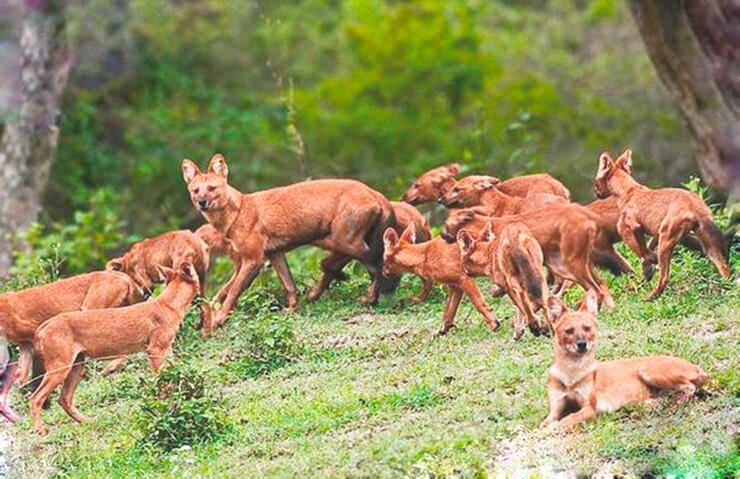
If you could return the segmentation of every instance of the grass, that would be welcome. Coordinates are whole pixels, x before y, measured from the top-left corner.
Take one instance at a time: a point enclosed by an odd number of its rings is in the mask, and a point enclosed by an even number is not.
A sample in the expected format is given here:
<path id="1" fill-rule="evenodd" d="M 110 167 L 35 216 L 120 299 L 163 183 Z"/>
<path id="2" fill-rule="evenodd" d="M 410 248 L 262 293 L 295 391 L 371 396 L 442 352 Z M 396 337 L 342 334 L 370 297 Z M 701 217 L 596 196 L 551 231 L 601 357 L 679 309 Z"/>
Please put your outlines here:
<path id="1" fill-rule="evenodd" d="M 198 442 L 166 452 L 142 446 L 140 420 L 143 386 L 150 374 L 143 354 L 130 359 L 122 372 L 107 378 L 100 375 L 101 364 L 88 364 L 88 377 L 78 389 L 77 403 L 89 421 L 76 426 L 55 403 L 44 415 L 52 433 L 43 438 L 30 433 L 26 407 L 14 390 L 12 398 L 25 419 L 12 429 L 11 474 L 20 477 L 400 477 L 482 477 L 489 476 L 548 477 L 565 470 L 579 474 L 609 473 L 640 476 L 739 477 L 740 359 L 736 349 L 740 331 L 740 289 L 737 282 L 722 282 L 706 259 L 679 249 L 673 261 L 672 280 L 665 294 L 653 303 L 642 302 L 650 287 L 642 285 L 637 292 L 627 290 L 628 278 L 607 277 L 617 303 L 616 312 L 600 314 L 600 359 L 669 352 L 699 363 L 713 376 L 707 396 L 682 404 L 669 399 L 603 416 L 568 433 L 542 431 L 537 426 L 546 413 L 545 380 L 552 353 L 551 340 L 527 335 L 515 343 L 509 321 L 494 335 L 468 302 L 463 302 L 455 328 L 445 338 L 433 335 L 440 324 L 444 293 L 439 287 L 426 305 L 408 305 L 403 300 L 421 287 L 417 279 L 405 278 L 398 293 L 382 300 L 377 307 L 364 307 L 355 302 L 366 286 L 366 276 L 355 266 L 350 281 L 334 286 L 323 299 L 288 316 L 279 311 L 282 294 L 273 273 L 263 275 L 243 299 L 238 312 L 207 341 L 191 328 L 196 319 L 192 310 L 177 340 L 171 364 L 197 368 L 228 415 L 229 431 L 216 441 Z M 317 278 L 316 261 L 322 254 L 304 250 L 290 256 L 299 283 L 310 286 Z M 509 318 L 515 310 L 507 299 L 490 299 L 498 317 Z M 581 293 L 575 289 L 567 298 L 572 305 Z"/>

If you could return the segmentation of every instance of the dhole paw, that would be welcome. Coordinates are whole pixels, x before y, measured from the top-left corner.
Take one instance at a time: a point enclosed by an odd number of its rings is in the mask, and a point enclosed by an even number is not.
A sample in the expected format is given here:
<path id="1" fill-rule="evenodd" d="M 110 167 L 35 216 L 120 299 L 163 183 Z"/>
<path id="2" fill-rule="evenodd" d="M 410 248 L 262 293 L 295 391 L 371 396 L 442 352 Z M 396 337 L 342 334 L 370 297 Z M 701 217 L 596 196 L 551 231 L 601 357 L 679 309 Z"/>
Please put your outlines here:
<path id="1" fill-rule="evenodd" d="M 358 301 L 362 304 L 367 305 L 373 305 L 377 303 L 377 297 L 375 296 L 361 296 Z"/>
<path id="2" fill-rule="evenodd" d="M 10 423 L 15 424 L 19 419 L 19 418 L 8 406 L 3 404 L 4 405 L 0 405 L 0 412 Z"/>
<path id="3" fill-rule="evenodd" d="M 661 293 L 662 292 L 656 291 L 652 291 L 645 299 L 645 301 L 649 301 L 647 302 L 653 301 L 659 297 Z"/>
<path id="4" fill-rule="evenodd" d="M 437 335 L 439 336 L 443 336 L 447 334 L 451 329 L 455 327 L 454 323 L 450 325 L 447 325 L 443 326 L 438 330 Z"/>
<path id="5" fill-rule="evenodd" d="M 496 332 L 500 327 L 500 322 L 496 320 L 496 321 L 493 322 L 489 324 L 490 328 L 491 328 L 492 332 Z"/>

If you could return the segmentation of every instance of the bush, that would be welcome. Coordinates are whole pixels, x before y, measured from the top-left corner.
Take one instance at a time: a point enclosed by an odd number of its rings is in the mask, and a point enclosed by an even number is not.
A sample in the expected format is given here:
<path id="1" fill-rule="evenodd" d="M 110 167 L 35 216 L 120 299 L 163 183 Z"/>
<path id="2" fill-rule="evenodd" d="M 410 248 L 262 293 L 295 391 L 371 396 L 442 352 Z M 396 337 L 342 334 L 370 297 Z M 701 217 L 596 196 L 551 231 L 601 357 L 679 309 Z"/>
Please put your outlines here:
<path id="1" fill-rule="evenodd" d="M 139 445 L 163 451 L 170 451 L 182 446 L 218 441 L 231 432 L 232 425 L 220 397 L 213 394 L 206 386 L 209 382 L 204 374 L 191 366 L 181 364 L 171 366 L 162 372 L 153 380 L 147 381 L 143 389 L 142 398 L 143 404 L 138 423 L 138 427 L 142 434 Z"/>

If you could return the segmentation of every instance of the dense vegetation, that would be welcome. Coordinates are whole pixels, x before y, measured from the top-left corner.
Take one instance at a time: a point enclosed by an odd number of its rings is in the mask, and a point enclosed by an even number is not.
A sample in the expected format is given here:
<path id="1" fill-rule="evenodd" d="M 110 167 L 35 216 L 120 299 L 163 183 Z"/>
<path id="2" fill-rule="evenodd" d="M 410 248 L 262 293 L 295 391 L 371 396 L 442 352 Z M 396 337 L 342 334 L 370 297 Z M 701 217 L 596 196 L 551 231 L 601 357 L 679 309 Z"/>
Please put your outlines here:
<path id="1" fill-rule="evenodd" d="M 398 197 L 412 178 L 431 166 L 461 160 L 468 169 L 506 177 L 523 172 L 553 171 L 583 200 L 590 199 L 590 182 L 600 150 L 633 147 L 640 179 L 655 184 L 677 184 L 696 171 L 684 132 L 651 66 L 623 2 L 565 0 L 510 2 L 425 0 L 409 2 L 371 0 L 263 2 L 142 0 L 123 2 L 96 1 L 75 3 L 68 9 L 70 34 L 78 55 L 64 103 L 61 142 L 46 201 L 47 220 L 69 222 L 76 210 L 87 211 L 94 196 L 103 194 L 127 234 L 148 236 L 176 226 L 193 226 L 202 220 L 189 204 L 177 167 L 182 157 L 204 160 L 217 150 L 229 158 L 235 185 L 247 191 L 318 176 L 350 176 L 360 178 L 392 197 Z"/>

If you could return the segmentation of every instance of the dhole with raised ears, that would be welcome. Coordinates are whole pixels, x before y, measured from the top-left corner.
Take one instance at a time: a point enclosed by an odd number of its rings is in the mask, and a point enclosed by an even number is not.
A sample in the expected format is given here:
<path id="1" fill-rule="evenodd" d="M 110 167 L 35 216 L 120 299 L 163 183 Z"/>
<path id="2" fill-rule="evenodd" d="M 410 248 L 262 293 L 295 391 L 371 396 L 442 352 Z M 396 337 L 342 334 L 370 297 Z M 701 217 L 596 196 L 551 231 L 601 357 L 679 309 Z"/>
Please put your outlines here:
<path id="1" fill-rule="evenodd" d="M 547 306 L 549 293 L 543 270 L 543 254 L 541 248 L 527 227 L 521 223 L 514 222 L 503 227 L 498 235 L 494 234 L 490 222 L 478 239 L 465 229 L 459 230 L 457 243 L 461 250 L 463 271 L 472 276 L 488 275 L 494 283 L 506 292 L 519 311 L 513 322 L 515 330 L 515 339 L 520 339 L 523 333 L 525 320 L 534 335 L 547 334 L 550 330 Z M 546 322 L 540 322 L 535 314 L 541 308 Z"/>
<path id="2" fill-rule="evenodd" d="M 147 302 L 125 307 L 62 313 L 51 318 L 38 328 L 35 334 L 35 346 L 43 360 L 46 373 L 41 383 L 30 399 L 30 407 L 34 430 L 40 433 L 47 432 L 40 414 L 41 406 L 58 384 L 65 383 L 59 398 L 59 404 L 78 423 L 85 419 L 73 404 L 74 391 L 84 375 L 84 359 L 116 357 L 146 351 L 153 372 L 157 375 L 166 357 L 171 351 L 172 343 L 191 302 L 200 291 L 199 278 L 193 264 L 185 262 L 180 264 L 177 270 L 164 267 L 160 268 L 167 284 L 163 292 L 156 298 Z"/>
<path id="3" fill-rule="evenodd" d="M 641 259 L 644 277 L 649 281 L 652 276 L 655 259 L 654 254 L 645 246 L 644 235 L 658 237 L 657 260 L 660 271 L 659 283 L 646 299 L 652 300 L 660 296 L 668 283 L 670 264 L 673 249 L 689 232 L 695 232 L 706 254 L 713 263 L 724 280 L 730 277 L 727 259 L 727 247 L 725 238 L 720 229 L 714 224 L 711 211 L 697 195 L 689 191 L 675 188 L 665 188 L 654 190 L 642 185 L 632 178 L 632 151 L 628 149 L 614 162 L 608 152 L 603 152 L 600 157 L 594 187 L 594 191 L 599 198 L 616 196 L 620 213 L 618 224 L 619 233 L 625 242 Z"/>
<path id="4" fill-rule="evenodd" d="M 359 181 L 343 179 L 328 179 L 307 181 L 248 194 L 243 194 L 227 183 L 228 168 L 225 158 L 218 153 L 210 159 L 207 171 L 202 174 L 196 164 L 186 159 L 182 161 L 182 173 L 194 205 L 213 226 L 230 242 L 237 262 L 221 309 L 214 315 L 213 324 L 217 326 L 223 323 L 236 300 L 260 272 L 265 258 L 269 259 L 288 294 L 288 308 L 295 308 L 297 301 L 297 288 L 290 272 L 284 253 L 300 245 L 311 244 L 359 260 L 367 269 L 371 277 L 370 291 L 363 301 L 371 303 L 377 301 L 379 291 L 389 279 L 382 277 L 383 231 L 395 224 L 393 209 L 387 199 Z"/>
<path id="5" fill-rule="evenodd" d="M 509 197 L 524 198 L 537 194 L 552 195 L 551 197 L 543 196 L 537 198 L 537 202 L 544 205 L 558 200 L 552 196 L 569 200 L 570 192 L 563 184 L 548 174 L 533 174 L 508 179 L 503 181 L 493 176 L 474 175 L 465 177 L 457 181 L 445 192 L 439 198 L 439 202 L 449 208 L 455 208 L 479 206 L 503 207 L 502 202 L 510 209 L 519 209 L 528 203 Z"/>
<path id="6" fill-rule="evenodd" d="M 612 412 L 623 407 L 648 401 L 664 394 L 674 392 L 679 393 L 682 400 L 693 396 L 699 388 L 711 378 L 697 365 L 676 357 L 661 355 L 598 362 L 596 358 L 598 298 L 590 291 L 577 311 L 569 311 L 557 298 L 551 298 L 550 308 L 554 331 L 554 359 L 548 375 L 548 415 L 542 423 L 543 427 L 553 424 L 565 428 L 593 418 L 602 413 Z"/>
<path id="7" fill-rule="evenodd" d="M 414 223 L 413 223 L 399 236 L 393 228 L 388 228 L 384 234 L 384 272 L 388 276 L 412 273 L 424 279 L 429 283 L 442 283 L 448 287 L 448 295 L 443 317 L 443 324 L 439 331 L 440 335 L 447 333 L 454 325 L 455 316 L 463 293 L 469 297 L 475 307 L 485 318 L 493 331 L 498 330 L 499 324 L 480 292 L 473 278 L 463 272 L 459 247 L 454 244 L 449 244 L 438 237 L 423 243 L 416 244 Z"/>
<path id="8" fill-rule="evenodd" d="M 33 345 L 34 335 L 38 327 L 55 315 L 64 312 L 93 309 L 112 308 L 136 303 L 143 300 L 143 295 L 129 276 L 120 272 L 99 271 L 66 278 L 44 285 L 0 295 L 0 334 L 18 346 L 19 352 L 18 364 L 9 368 L 5 373 L 6 377 L 0 389 L 0 411 L 10 422 L 15 422 L 18 418 L 8 406 L 7 395 L 13 383 L 19 380 L 21 384 L 27 383 L 33 364 Z"/>
<path id="9" fill-rule="evenodd" d="M 205 286 L 207 275 L 210 265 L 210 256 L 209 245 L 198 235 L 188 230 L 178 230 L 169 232 L 137 242 L 124 254 L 107 262 L 106 269 L 112 271 L 119 271 L 129 275 L 146 293 L 151 294 L 155 284 L 165 282 L 160 267 L 177 268 L 181 264 L 187 262 L 193 265 L 199 277 L 199 283 L 201 287 L 200 296 L 205 298 Z M 210 308 L 204 300 L 200 305 L 201 325 L 206 333 L 211 331 Z M 108 367 L 106 371 L 111 372 L 113 367 Z"/>
<path id="10" fill-rule="evenodd" d="M 418 205 L 426 203 L 436 202 L 455 182 L 455 177 L 459 172 L 461 166 L 457 163 L 449 165 L 435 168 L 428 171 L 418 177 L 403 196 L 402 201 L 406 202 L 412 205 Z"/>
<path id="11" fill-rule="evenodd" d="M 390 203 L 394 213 L 396 222 L 394 228 L 399 235 L 412 223 L 416 229 L 416 242 L 424 242 L 431 239 L 431 234 L 429 224 L 425 216 L 411 204 L 403 202 L 391 201 Z M 307 301 L 312 302 L 319 298 L 329 286 L 333 280 L 343 281 L 347 277 L 341 270 L 353 258 L 337 253 L 333 253 L 320 262 L 323 274 L 317 286 L 310 291 L 307 296 Z M 418 296 L 411 298 L 411 302 L 420 302 L 426 300 L 431 291 L 434 284 L 422 278 L 423 288 Z"/>
<path id="12" fill-rule="evenodd" d="M 580 285 L 586 290 L 595 290 L 599 296 L 600 302 L 604 302 L 609 309 L 613 308 L 614 302 L 606 284 L 594 271 L 591 258 L 592 253 L 599 231 L 591 213 L 580 205 L 570 203 L 566 204 L 554 204 L 544 210 L 497 218 L 485 215 L 485 207 L 451 210 L 443 228 L 442 237 L 451 242 L 456 238 L 458 231 L 464 228 L 474 235 L 480 235 L 490 221 L 494 233 L 499 235 L 504 226 L 519 221 L 529 228 L 532 235 L 538 242 L 544 255 L 544 262 L 552 274 L 563 280 L 572 281 Z"/>

